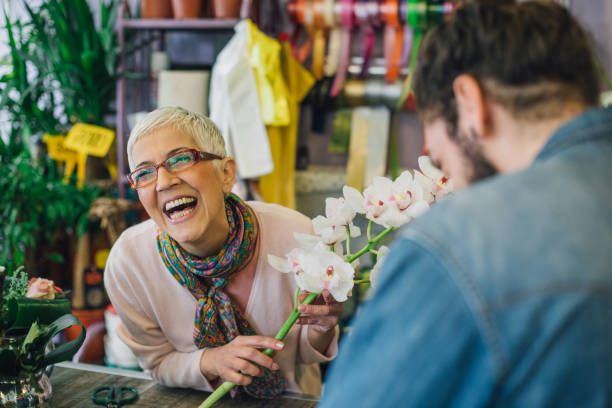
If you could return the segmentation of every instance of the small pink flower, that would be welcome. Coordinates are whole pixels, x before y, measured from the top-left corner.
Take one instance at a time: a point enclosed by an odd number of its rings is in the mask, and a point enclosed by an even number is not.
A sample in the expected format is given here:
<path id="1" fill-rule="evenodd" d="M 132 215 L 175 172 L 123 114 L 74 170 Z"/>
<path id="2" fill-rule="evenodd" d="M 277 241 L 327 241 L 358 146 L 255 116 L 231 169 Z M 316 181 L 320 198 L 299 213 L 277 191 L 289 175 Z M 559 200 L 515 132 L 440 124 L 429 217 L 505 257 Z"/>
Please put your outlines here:
<path id="1" fill-rule="evenodd" d="M 52 280 L 45 279 L 41 278 L 32 278 L 28 285 L 28 289 L 25 296 L 29 298 L 43 300 L 51 300 L 55 299 L 55 295 L 56 293 L 60 294 L 63 293 L 61 289 L 55 286 L 54 285 Z"/>

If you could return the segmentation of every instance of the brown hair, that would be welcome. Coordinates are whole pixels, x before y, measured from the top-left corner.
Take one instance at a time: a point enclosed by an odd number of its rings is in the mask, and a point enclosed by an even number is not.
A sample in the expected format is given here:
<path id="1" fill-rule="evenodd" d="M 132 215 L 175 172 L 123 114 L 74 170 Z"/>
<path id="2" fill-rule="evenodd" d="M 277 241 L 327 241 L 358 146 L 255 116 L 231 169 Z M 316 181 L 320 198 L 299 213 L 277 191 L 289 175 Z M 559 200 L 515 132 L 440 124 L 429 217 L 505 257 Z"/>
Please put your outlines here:
<path id="1" fill-rule="evenodd" d="M 501 105 L 517 117 L 533 118 L 554 115 L 556 106 L 561 107 L 569 101 L 578 102 L 587 106 L 592 106 L 598 103 L 600 87 L 598 73 L 587 35 L 576 21 L 564 7 L 549 1 L 535 1 L 517 4 L 509 1 L 496 2 L 469 1 L 457 9 L 453 15 L 427 34 L 420 49 L 419 56 L 414 76 L 414 84 L 417 106 L 425 121 L 441 117 L 448 123 L 450 136 L 456 133 L 457 112 L 453 89 L 453 79 L 462 74 L 469 74 L 479 82 L 485 95 Z"/>

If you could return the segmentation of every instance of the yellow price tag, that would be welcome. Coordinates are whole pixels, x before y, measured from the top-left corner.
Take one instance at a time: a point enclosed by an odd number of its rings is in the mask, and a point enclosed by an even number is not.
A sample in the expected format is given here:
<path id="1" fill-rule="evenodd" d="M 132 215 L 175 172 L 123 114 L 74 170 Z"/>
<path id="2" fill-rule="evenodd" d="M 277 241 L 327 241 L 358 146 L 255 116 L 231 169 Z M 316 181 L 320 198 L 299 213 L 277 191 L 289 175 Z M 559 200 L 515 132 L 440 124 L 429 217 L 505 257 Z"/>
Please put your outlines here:
<path id="1" fill-rule="evenodd" d="M 43 134 L 43 140 L 47 145 L 47 149 L 50 157 L 57 161 L 77 161 L 77 151 L 67 148 L 64 143 L 65 141 L 65 136 L 57 135 Z"/>
<path id="2" fill-rule="evenodd" d="M 69 132 L 64 144 L 68 148 L 75 150 L 81 153 L 100 157 L 104 157 L 107 153 L 114 139 L 115 132 L 109 129 L 97 126 L 80 123 L 76 123 Z"/>

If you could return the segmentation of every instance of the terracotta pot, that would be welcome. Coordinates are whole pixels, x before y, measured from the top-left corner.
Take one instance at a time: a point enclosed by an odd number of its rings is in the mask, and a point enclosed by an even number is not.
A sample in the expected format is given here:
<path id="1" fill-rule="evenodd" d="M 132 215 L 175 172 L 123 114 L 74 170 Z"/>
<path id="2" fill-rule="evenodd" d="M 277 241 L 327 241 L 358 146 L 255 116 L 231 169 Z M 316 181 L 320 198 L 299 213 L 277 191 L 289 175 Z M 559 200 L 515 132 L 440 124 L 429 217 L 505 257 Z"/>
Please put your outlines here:
<path id="1" fill-rule="evenodd" d="M 202 8 L 202 0 L 172 0 L 172 7 L 174 18 L 179 19 L 198 18 L 201 16 Z"/>
<path id="2" fill-rule="evenodd" d="M 141 0 L 141 17 L 148 19 L 159 19 L 172 18 L 171 0 Z"/>
<path id="3" fill-rule="evenodd" d="M 79 310 L 73 309 L 72 312 L 79 319 L 86 329 L 92 324 L 98 322 L 104 322 L 104 314 L 105 308 L 101 308 L 97 309 L 87 309 Z M 67 341 L 72 341 L 70 340 L 76 339 L 81 330 L 79 326 L 72 326 L 64 330 Z"/>
<path id="4" fill-rule="evenodd" d="M 212 8 L 213 14 L 215 18 L 239 18 L 240 14 L 240 10 L 242 2 L 242 0 L 212 0 Z"/>

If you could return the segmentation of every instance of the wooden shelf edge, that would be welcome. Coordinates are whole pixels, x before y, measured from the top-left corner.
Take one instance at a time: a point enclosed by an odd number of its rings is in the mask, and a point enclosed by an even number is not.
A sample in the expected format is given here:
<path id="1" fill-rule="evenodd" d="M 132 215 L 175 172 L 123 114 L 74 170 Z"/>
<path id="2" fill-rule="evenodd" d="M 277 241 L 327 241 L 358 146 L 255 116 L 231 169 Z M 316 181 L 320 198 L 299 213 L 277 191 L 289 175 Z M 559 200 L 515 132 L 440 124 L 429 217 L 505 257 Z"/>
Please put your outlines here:
<path id="1" fill-rule="evenodd" d="M 241 20 L 237 19 L 217 19 L 213 18 L 191 19 L 125 19 L 119 18 L 117 24 L 119 28 L 136 29 L 151 29 L 174 30 L 191 29 L 214 30 L 227 30 L 231 29 Z"/>

